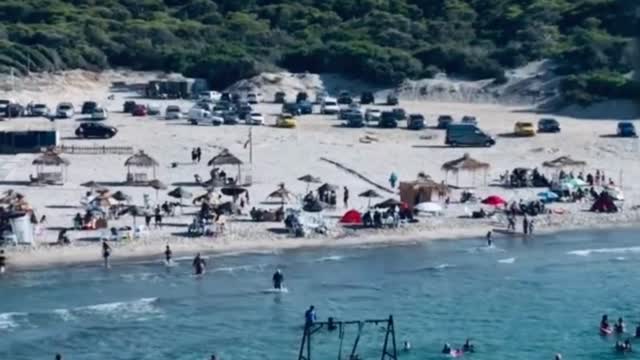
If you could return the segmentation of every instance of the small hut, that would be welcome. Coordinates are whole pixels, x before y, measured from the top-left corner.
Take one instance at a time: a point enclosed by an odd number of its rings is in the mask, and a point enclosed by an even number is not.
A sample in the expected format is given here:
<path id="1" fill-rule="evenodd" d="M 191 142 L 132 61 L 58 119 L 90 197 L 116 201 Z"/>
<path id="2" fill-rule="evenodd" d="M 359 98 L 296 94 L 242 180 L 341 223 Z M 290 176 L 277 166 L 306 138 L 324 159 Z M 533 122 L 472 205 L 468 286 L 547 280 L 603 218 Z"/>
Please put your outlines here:
<path id="1" fill-rule="evenodd" d="M 473 182 L 475 185 L 475 178 L 476 172 L 482 170 L 484 173 L 484 179 L 486 184 L 486 180 L 487 170 L 490 168 L 490 164 L 473 159 L 467 152 L 462 157 L 454 160 L 450 161 L 444 163 L 441 168 L 445 173 L 445 183 L 448 183 L 448 173 L 451 172 L 455 173 L 456 177 L 456 186 L 460 185 L 459 184 L 459 175 L 460 171 L 465 171 L 473 173 Z"/>
<path id="2" fill-rule="evenodd" d="M 141 149 L 140 151 L 127 159 L 124 164 L 127 168 L 127 183 L 138 184 L 147 184 L 150 180 L 147 172 L 140 172 L 132 173 L 131 168 L 147 169 L 150 168 L 152 169 L 152 179 L 156 179 L 156 169 L 159 165 L 157 161 L 143 151 Z"/>
<path id="3" fill-rule="evenodd" d="M 29 179 L 33 182 L 52 184 L 61 184 L 64 182 L 65 174 L 65 168 L 70 164 L 69 161 L 61 157 L 56 153 L 52 151 L 49 151 L 42 154 L 33 160 L 32 164 L 36 166 L 36 177 Z M 59 170 L 45 171 L 45 168 L 49 169 L 54 168 Z"/>
<path id="4" fill-rule="evenodd" d="M 418 204 L 426 202 L 432 202 L 435 193 L 439 198 L 449 193 L 449 187 L 443 183 L 445 182 L 439 183 L 427 177 L 423 177 L 415 181 L 407 182 L 400 182 L 399 186 L 400 198 L 402 202 L 407 204 L 411 209 Z"/>
<path id="5" fill-rule="evenodd" d="M 235 185 L 241 185 L 241 177 L 242 173 L 241 171 L 241 167 L 243 163 L 240 159 L 228 151 L 228 149 L 223 149 L 219 154 L 214 157 L 208 162 L 208 166 L 223 166 L 228 165 L 237 166 L 237 176 L 235 180 Z M 213 174 L 215 173 L 212 171 L 212 180 L 216 181 L 217 180 Z M 226 185 L 226 178 L 225 181 L 222 185 Z"/>

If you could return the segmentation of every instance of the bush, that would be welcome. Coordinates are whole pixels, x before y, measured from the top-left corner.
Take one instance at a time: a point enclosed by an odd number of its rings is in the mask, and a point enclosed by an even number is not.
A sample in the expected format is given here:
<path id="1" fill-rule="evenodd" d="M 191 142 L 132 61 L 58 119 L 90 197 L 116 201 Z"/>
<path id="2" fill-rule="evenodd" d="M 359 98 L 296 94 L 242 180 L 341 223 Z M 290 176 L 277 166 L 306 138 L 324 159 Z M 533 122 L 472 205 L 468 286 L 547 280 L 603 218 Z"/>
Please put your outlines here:
<path id="1" fill-rule="evenodd" d="M 577 75 L 573 75 L 566 78 L 563 82 L 561 88 L 564 99 L 569 102 L 575 102 L 583 105 L 587 105 L 612 98 L 631 99 L 640 99 L 640 87 L 638 82 L 625 78 L 622 74 L 613 72 L 603 71 Z"/>

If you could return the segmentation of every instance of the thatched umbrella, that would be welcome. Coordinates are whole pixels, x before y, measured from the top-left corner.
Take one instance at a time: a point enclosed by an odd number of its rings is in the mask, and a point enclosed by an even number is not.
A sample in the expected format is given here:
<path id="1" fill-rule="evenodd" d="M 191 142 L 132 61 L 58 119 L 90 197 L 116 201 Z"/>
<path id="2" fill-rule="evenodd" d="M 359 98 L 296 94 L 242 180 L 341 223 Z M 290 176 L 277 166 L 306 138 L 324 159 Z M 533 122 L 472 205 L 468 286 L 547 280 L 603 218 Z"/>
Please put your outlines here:
<path id="1" fill-rule="evenodd" d="M 110 196 L 114 199 L 121 202 L 127 202 L 131 201 L 131 196 L 130 196 L 126 194 L 121 191 L 118 191 L 113 194 Z"/>
<path id="2" fill-rule="evenodd" d="M 240 159 L 231 153 L 228 149 L 225 149 L 208 161 L 208 166 L 214 166 L 233 165 L 237 166 L 238 174 L 236 183 L 240 184 L 241 176 L 241 166 L 243 163 Z"/>
<path id="3" fill-rule="evenodd" d="M 131 215 L 133 219 L 133 226 L 135 232 L 136 222 L 136 218 L 139 216 L 144 216 L 146 211 L 142 208 L 138 206 L 132 205 L 123 208 L 122 210 L 118 212 L 118 216 L 121 216 L 127 214 Z"/>
<path id="4" fill-rule="evenodd" d="M 307 188 L 306 188 L 305 192 L 308 192 L 310 184 L 313 183 L 321 183 L 321 179 L 310 174 L 307 174 L 303 176 L 298 178 L 297 180 L 304 182 L 307 184 Z"/>
<path id="5" fill-rule="evenodd" d="M 472 158 L 467 152 L 462 157 L 451 161 L 446 162 L 442 165 L 441 169 L 445 171 L 446 176 L 445 181 L 447 180 L 448 174 L 450 172 L 454 172 L 456 175 L 456 186 L 459 182 L 459 171 L 465 171 L 472 172 L 474 176 L 474 183 L 475 181 L 475 175 L 476 171 L 480 170 L 484 170 L 485 180 L 486 183 L 486 172 L 490 167 L 489 163 L 482 162 Z"/>
<path id="6" fill-rule="evenodd" d="M 284 183 L 280 184 L 278 189 L 267 196 L 267 198 L 276 198 L 281 199 L 283 205 L 286 201 L 287 201 L 291 199 L 293 195 L 290 191 L 286 189 Z"/>
<path id="7" fill-rule="evenodd" d="M 371 205 L 371 199 L 373 198 L 377 198 L 382 197 L 374 190 L 368 190 L 358 195 L 361 197 L 368 198 L 368 207 L 372 206 Z"/>
<path id="8" fill-rule="evenodd" d="M 336 185 L 330 184 L 328 183 L 326 183 L 318 187 L 317 191 L 321 193 L 323 192 L 330 191 L 336 191 L 340 188 Z"/>
<path id="9" fill-rule="evenodd" d="M 160 166 L 157 161 L 147 154 L 141 149 L 139 152 L 133 155 L 126 160 L 124 164 L 127 168 L 128 175 L 131 173 L 129 168 L 133 167 L 148 168 L 152 168 L 153 175 L 153 179 L 157 178 L 156 177 L 156 167 Z"/>
<path id="10" fill-rule="evenodd" d="M 227 196 L 230 196 L 235 198 L 240 195 L 246 192 L 248 190 L 247 189 L 240 187 L 235 186 L 231 186 L 229 187 L 225 187 L 221 189 L 220 190 L 221 193 Z"/>
<path id="11" fill-rule="evenodd" d="M 193 197 L 193 195 L 189 192 L 185 190 L 181 187 L 177 187 L 168 193 L 168 195 L 175 198 L 180 199 L 181 212 L 182 210 L 182 205 L 183 207 L 182 200 L 185 199 L 189 199 Z"/>
<path id="12" fill-rule="evenodd" d="M 167 188 L 167 186 L 163 183 L 160 181 L 156 179 L 153 179 L 147 184 L 156 191 L 156 203 L 158 200 L 158 194 L 159 190 L 166 190 Z"/>
<path id="13" fill-rule="evenodd" d="M 568 156 L 562 156 L 550 161 L 543 162 L 542 166 L 546 167 L 559 169 L 567 167 L 584 167 L 587 163 L 584 161 L 579 160 L 575 160 Z"/>
<path id="14" fill-rule="evenodd" d="M 56 153 L 52 151 L 48 151 L 43 153 L 32 161 L 32 164 L 36 166 L 36 172 L 38 179 L 43 171 L 44 166 L 51 166 L 60 167 L 61 169 L 60 173 L 64 175 L 64 170 L 70 163 L 68 160 L 61 157 Z"/>
<path id="15" fill-rule="evenodd" d="M 376 208 L 391 208 L 397 206 L 399 207 L 403 205 L 403 204 L 401 201 L 391 198 L 388 199 L 373 206 Z"/>

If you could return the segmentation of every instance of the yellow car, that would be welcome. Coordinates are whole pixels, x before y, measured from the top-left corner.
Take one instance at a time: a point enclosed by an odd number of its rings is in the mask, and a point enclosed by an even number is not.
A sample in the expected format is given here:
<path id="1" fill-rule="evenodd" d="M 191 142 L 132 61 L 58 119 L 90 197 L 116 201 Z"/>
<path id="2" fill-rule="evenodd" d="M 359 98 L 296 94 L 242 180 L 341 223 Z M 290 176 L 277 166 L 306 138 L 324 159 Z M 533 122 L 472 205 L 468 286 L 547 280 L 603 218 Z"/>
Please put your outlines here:
<path id="1" fill-rule="evenodd" d="M 296 118 L 292 116 L 294 115 L 288 114 L 282 114 L 277 118 L 276 123 L 276 127 L 285 128 L 295 128 L 297 124 Z"/>
<path id="2" fill-rule="evenodd" d="M 534 125 L 530 122 L 517 122 L 515 125 L 514 130 L 514 134 L 517 136 L 535 136 L 536 132 Z"/>

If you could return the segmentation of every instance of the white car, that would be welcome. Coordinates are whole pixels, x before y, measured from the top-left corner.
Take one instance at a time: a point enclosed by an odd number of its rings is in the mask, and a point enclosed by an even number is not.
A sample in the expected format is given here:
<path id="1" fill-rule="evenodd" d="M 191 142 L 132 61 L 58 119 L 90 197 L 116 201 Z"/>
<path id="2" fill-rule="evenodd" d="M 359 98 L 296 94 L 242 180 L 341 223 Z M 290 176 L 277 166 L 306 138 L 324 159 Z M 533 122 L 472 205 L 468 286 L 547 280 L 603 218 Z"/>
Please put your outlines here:
<path id="1" fill-rule="evenodd" d="M 180 106 L 172 105 L 167 106 L 167 107 L 165 111 L 165 119 L 168 120 L 175 120 L 180 119 L 182 118 L 182 114 Z"/>
<path id="2" fill-rule="evenodd" d="M 368 121 L 379 121 L 381 116 L 381 111 L 377 109 L 367 109 L 365 113 L 365 120 Z"/>
<path id="3" fill-rule="evenodd" d="M 251 113 L 250 116 L 247 120 L 247 124 L 250 125 L 263 125 L 264 123 L 264 116 L 260 113 L 253 112 L 255 113 Z"/>
<path id="4" fill-rule="evenodd" d="M 75 113 L 74 108 L 72 104 L 67 102 L 59 103 L 56 109 L 56 117 L 61 118 L 71 118 L 73 117 Z"/>
<path id="5" fill-rule="evenodd" d="M 326 98 L 322 104 L 321 109 L 321 113 L 324 114 L 335 114 L 339 113 L 340 109 L 336 99 L 332 98 Z"/>
<path id="6" fill-rule="evenodd" d="M 32 107 L 31 111 L 31 115 L 34 116 L 48 116 L 50 112 L 49 107 L 45 104 L 36 104 Z"/>
<path id="7" fill-rule="evenodd" d="M 153 104 L 151 105 L 147 105 L 147 114 L 150 115 L 160 115 L 161 113 L 161 109 L 159 105 Z"/>
<path id="8" fill-rule="evenodd" d="M 260 94 L 251 92 L 247 94 L 246 99 L 247 103 L 252 104 L 257 104 L 261 101 L 261 97 Z"/>
<path id="9" fill-rule="evenodd" d="M 216 102 L 220 100 L 221 95 L 219 92 L 215 91 L 202 91 L 204 92 L 200 92 L 198 96 L 198 100 L 210 100 Z"/>
<path id="10" fill-rule="evenodd" d="M 108 118 L 108 114 L 107 110 L 101 107 L 96 107 L 93 111 L 91 115 L 91 119 L 94 120 L 105 120 Z"/>

